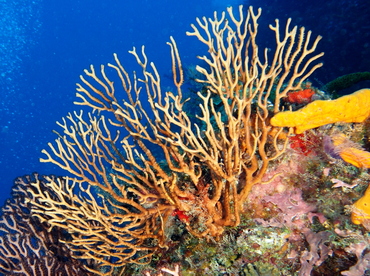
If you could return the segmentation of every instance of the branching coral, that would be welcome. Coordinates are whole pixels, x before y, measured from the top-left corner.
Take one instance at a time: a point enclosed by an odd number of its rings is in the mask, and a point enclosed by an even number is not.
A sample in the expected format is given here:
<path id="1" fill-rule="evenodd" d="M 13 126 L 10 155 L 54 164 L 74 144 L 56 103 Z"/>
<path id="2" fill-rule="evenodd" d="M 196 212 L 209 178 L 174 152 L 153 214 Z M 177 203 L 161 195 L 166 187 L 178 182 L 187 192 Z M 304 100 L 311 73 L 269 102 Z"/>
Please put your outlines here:
<path id="1" fill-rule="evenodd" d="M 221 235 L 225 226 L 235 226 L 239 224 L 243 204 L 254 184 L 260 183 L 271 161 L 275 160 L 283 154 L 287 145 L 287 138 L 280 139 L 283 129 L 270 126 L 270 114 L 280 112 L 280 102 L 289 92 L 299 89 L 303 81 L 322 65 L 314 63 L 322 54 L 313 54 L 320 37 L 310 43 L 312 33 L 296 27 L 290 30 L 290 19 L 281 37 L 279 21 L 270 27 L 275 34 L 277 45 L 272 57 L 265 49 L 263 61 L 259 57 L 260 50 L 256 42 L 258 22 L 262 10 L 255 14 L 250 7 L 245 17 L 240 5 L 238 20 L 231 8 L 218 19 L 216 12 L 213 19 L 197 19 L 198 26 L 192 25 L 193 31 L 186 34 L 195 37 L 207 46 L 209 55 L 200 58 L 208 67 L 196 67 L 204 77 L 201 81 L 208 92 L 197 94 L 200 100 L 200 113 L 193 122 L 184 107 L 187 100 L 183 98 L 183 70 L 176 42 L 171 38 L 169 45 L 171 50 L 173 79 L 177 92 L 162 91 L 160 76 L 154 64 L 149 64 L 143 48 L 140 55 L 135 48 L 131 51 L 142 71 L 141 77 L 135 71 L 132 78 L 115 55 L 115 64 L 102 65 L 99 74 L 92 65 L 81 78 L 82 83 L 77 85 L 78 105 L 86 106 L 94 110 L 85 117 L 82 111 L 70 114 L 58 125 L 63 129 L 55 145 L 49 143 L 50 151 L 42 150 L 46 157 L 40 161 L 54 163 L 69 172 L 73 176 L 65 180 L 49 181 L 45 188 L 37 188 L 38 182 L 33 187 L 32 194 L 33 214 L 53 227 L 57 226 L 68 231 L 72 237 L 72 241 L 65 241 L 76 251 L 76 257 L 94 259 L 101 265 L 121 265 L 127 262 L 139 262 L 152 253 L 151 249 L 164 244 L 163 229 L 169 215 L 175 210 L 188 215 L 187 230 L 199 237 L 216 237 Z M 80 197 L 74 193 L 73 185 L 81 191 Z M 215 97 L 221 102 L 216 107 Z"/>
<path id="2" fill-rule="evenodd" d="M 26 191 L 32 181 L 42 181 L 44 179 L 35 175 L 32 177 L 25 177 L 17 179 L 13 191 L 13 198 L 8 201 L 2 209 L 3 214 L 0 221 L 1 228 L 0 233 L 0 273 L 7 275 L 33 276 L 36 275 L 44 276 L 85 275 L 91 275 L 83 268 L 82 264 L 70 257 L 70 252 L 66 245 L 59 241 L 63 234 L 56 229 L 49 231 L 45 224 L 40 223 L 31 216 L 30 212 L 31 206 L 26 202 L 29 195 Z"/>
<path id="3" fill-rule="evenodd" d="M 126 206 L 123 198 L 117 206 L 108 200 L 112 204 L 107 204 L 103 198 L 100 200 L 95 198 L 89 186 L 85 189 L 79 185 L 80 194 L 75 194 L 75 183 L 67 179 L 47 177 L 45 182 L 32 182 L 29 191 L 33 196 L 29 201 L 33 203 L 31 209 L 34 217 L 38 217 L 41 221 L 49 224 L 51 228 L 56 227 L 67 231 L 70 235 L 72 240 L 67 241 L 73 257 L 87 262 L 93 258 L 99 265 L 100 272 L 106 271 L 109 276 L 113 267 L 119 267 L 126 263 L 147 263 L 154 247 L 148 240 L 158 238 L 155 227 L 149 227 L 149 221 L 144 221 L 143 217 L 149 220 L 149 214 L 140 212 L 145 208 L 135 209 L 134 202 Z M 90 270 L 89 265 L 85 268 Z"/>

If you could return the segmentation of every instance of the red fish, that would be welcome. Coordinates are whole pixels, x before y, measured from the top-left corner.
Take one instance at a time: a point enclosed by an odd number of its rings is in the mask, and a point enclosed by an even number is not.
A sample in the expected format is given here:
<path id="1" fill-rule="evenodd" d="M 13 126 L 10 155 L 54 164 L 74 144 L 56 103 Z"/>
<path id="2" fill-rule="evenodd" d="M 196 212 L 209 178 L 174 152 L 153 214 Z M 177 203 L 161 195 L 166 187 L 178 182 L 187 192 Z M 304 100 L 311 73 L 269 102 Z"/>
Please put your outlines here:
<path id="1" fill-rule="evenodd" d="M 286 101 L 290 103 L 303 104 L 308 103 L 312 101 L 312 97 L 315 93 L 315 91 L 311 89 L 306 89 L 298 91 L 290 92 L 287 94 Z"/>
<path id="2" fill-rule="evenodd" d="M 177 216 L 178 218 L 179 219 L 184 222 L 189 222 L 189 216 L 188 216 L 184 213 L 185 212 L 177 209 L 175 209 L 172 214 L 173 216 Z"/>

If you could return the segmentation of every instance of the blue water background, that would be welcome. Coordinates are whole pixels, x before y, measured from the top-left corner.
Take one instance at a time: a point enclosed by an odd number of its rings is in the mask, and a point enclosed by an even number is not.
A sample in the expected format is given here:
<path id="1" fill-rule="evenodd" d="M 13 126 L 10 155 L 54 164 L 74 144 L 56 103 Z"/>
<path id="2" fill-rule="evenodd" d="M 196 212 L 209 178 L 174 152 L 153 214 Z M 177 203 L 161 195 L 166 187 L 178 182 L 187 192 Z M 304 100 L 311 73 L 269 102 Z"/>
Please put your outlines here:
<path id="1" fill-rule="evenodd" d="M 238 4 L 263 6 L 263 13 L 260 23 L 261 43 L 271 47 L 270 43 L 275 41 L 267 26 L 278 17 L 283 22 L 289 17 L 293 18 L 293 25 L 301 25 L 324 37 L 318 50 L 327 52 L 324 58 L 325 66 L 311 78 L 316 85 L 323 84 L 341 75 L 359 71 L 370 71 L 370 26 L 367 18 L 369 11 L 367 1 L 297 1 L 253 1 L 191 0 L 183 1 L 157 0 L 125 0 L 83 1 L 69 0 L 23 0 L 11 1 L 0 2 L 0 97 L 0 205 L 9 197 L 12 184 L 16 177 L 35 172 L 62 175 L 63 171 L 53 165 L 38 162 L 40 157 L 44 157 L 41 151 L 57 137 L 51 130 L 58 128 L 55 123 L 69 112 L 77 108 L 72 104 L 75 99 L 75 83 L 79 81 L 79 75 L 92 64 L 96 66 L 113 61 L 112 53 L 118 53 L 123 64 L 130 69 L 134 69 L 134 59 L 126 52 L 134 46 L 138 48 L 146 44 L 146 52 L 150 60 L 156 64 L 164 79 L 171 74 L 169 48 L 166 44 L 170 36 L 175 36 L 185 67 L 197 64 L 196 56 L 205 54 L 205 48 L 193 37 L 187 37 L 184 31 L 191 31 L 190 24 L 195 22 L 195 18 L 201 16 L 211 17 L 214 10 L 220 11 L 230 4 L 237 8 Z"/>

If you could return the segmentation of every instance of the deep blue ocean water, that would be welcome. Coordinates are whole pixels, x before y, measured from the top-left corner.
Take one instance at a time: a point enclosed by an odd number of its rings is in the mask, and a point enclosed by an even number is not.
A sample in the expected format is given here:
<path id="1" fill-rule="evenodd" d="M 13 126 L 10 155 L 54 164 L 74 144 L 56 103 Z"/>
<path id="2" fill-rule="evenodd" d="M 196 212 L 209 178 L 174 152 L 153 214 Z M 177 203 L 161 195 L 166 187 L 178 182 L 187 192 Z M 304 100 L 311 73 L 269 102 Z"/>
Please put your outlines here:
<path id="1" fill-rule="evenodd" d="M 292 1 L 265 0 L 255 1 L 189 0 L 185 1 L 165 0 L 120 0 L 106 0 L 102 1 L 90 0 L 33 0 L 1 0 L 0 5 L 0 175 L 0 205 L 9 197 L 12 184 L 16 177 L 35 172 L 60 175 L 64 172 L 50 164 L 40 163 L 41 150 L 57 137 L 51 130 L 58 128 L 55 123 L 69 112 L 76 109 L 73 104 L 75 97 L 75 83 L 79 81 L 79 75 L 92 64 L 98 66 L 103 63 L 113 62 L 112 53 L 118 53 L 123 64 L 130 69 L 134 62 L 133 58 L 126 52 L 134 46 L 138 48 L 145 44 L 147 56 L 164 76 L 170 75 L 170 61 L 169 48 L 166 43 L 171 35 L 176 39 L 184 66 L 196 65 L 196 56 L 205 54 L 202 45 L 193 37 L 186 37 L 185 32 L 191 30 L 190 24 L 195 22 L 196 17 L 204 16 L 211 17 L 214 10 L 222 11 L 229 5 L 236 7 L 241 4 L 264 8 L 260 22 L 261 42 L 267 45 L 275 40 L 267 26 L 277 18 L 284 22 L 289 16 L 293 19 L 292 24 L 302 26 L 313 31 L 313 35 L 323 35 L 318 51 L 325 51 L 324 66 L 311 79 L 316 87 L 342 75 L 360 71 L 370 71 L 370 24 L 368 18 L 370 11 L 368 0 L 354 1 Z M 369 83 L 364 82 L 345 92 L 349 93 L 363 86 L 370 87 Z"/>

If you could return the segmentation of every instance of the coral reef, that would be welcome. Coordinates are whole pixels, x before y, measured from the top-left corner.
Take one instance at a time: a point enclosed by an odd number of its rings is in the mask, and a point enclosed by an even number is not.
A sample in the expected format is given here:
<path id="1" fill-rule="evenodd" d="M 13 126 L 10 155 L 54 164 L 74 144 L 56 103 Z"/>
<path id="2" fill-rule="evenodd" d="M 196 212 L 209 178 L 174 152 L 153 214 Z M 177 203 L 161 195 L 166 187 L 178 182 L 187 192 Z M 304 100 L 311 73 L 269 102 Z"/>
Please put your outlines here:
<path id="1" fill-rule="evenodd" d="M 232 9 L 212 19 L 200 18 L 187 35 L 195 37 L 207 46 L 209 54 L 200 57 L 204 67 L 197 66 L 199 91 L 197 95 L 198 111 L 189 112 L 184 83 L 183 68 L 178 48 L 174 39 L 169 42 L 172 64 L 174 91 L 162 91 L 160 74 L 153 63 L 149 63 L 143 47 L 140 54 L 135 48 L 130 52 L 142 71 L 129 75 L 116 54 L 114 64 L 85 70 L 77 87 L 77 106 L 83 106 L 84 111 L 70 113 L 58 123 L 61 128 L 54 143 L 49 143 L 49 149 L 42 151 L 45 156 L 41 161 L 53 163 L 67 171 L 64 177 L 34 175 L 18 179 L 14 189 L 13 199 L 3 208 L 2 231 L 0 238 L 0 272 L 11 275 L 272 275 L 328 275 L 359 275 L 368 273 L 370 243 L 366 233 L 369 224 L 367 216 L 354 218 L 356 210 L 367 211 L 367 192 L 363 195 L 370 179 L 365 163 L 355 154 L 365 155 L 369 124 L 364 121 L 369 114 L 367 107 L 369 88 L 333 101 L 312 100 L 316 91 L 306 79 L 323 64 L 315 62 L 323 53 L 314 54 L 320 37 L 311 41 L 311 32 L 295 27 L 291 28 L 289 19 L 282 33 L 278 19 L 271 27 L 277 44 L 275 51 L 264 50 L 264 60 L 257 55 L 261 52 L 256 41 L 261 10 L 255 13 L 251 7 L 245 15 L 241 5 L 236 16 Z M 308 104 L 298 111 L 282 111 L 291 106 Z"/>
<path id="2" fill-rule="evenodd" d="M 165 235 L 165 226 L 174 213 L 183 219 L 186 228 L 192 235 L 209 239 L 219 239 L 225 228 L 238 226 L 245 202 L 253 186 L 261 183 L 270 164 L 283 155 L 288 143 L 288 135 L 281 135 L 284 129 L 270 126 L 271 114 L 279 112 L 281 100 L 286 97 L 288 92 L 298 90 L 306 79 L 323 64 L 315 62 L 324 53 L 313 53 L 321 37 L 311 40 L 311 33 L 303 28 L 290 28 L 290 19 L 286 24 L 284 36 L 280 36 L 280 25 L 278 20 L 270 27 L 276 38 L 276 50 L 271 56 L 265 51 L 263 63 L 258 57 L 259 49 L 256 40 L 261 9 L 256 14 L 251 7 L 245 15 L 241 5 L 236 16 L 231 7 L 219 17 L 215 14 L 214 19 L 197 19 L 198 26 L 192 25 L 193 31 L 186 34 L 195 37 L 207 46 L 210 54 L 200 57 L 206 67 L 195 67 L 204 78 L 196 80 L 205 86 L 206 93 L 198 92 L 201 107 L 194 119 L 184 111 L 187 100 L 183 98 L 183 71 L 180 56 L 174 39 L 169 43 L 172 59 L 172 69 L 175 92 L 168 91 L 164 93 L 160 84 L 160 76 L 153 63 L 149 64 L 143 48 L 141 54 L 134 48 L 131 53 L 142 70 L 141 76 L 135 72 L 131 78 L 115 54 L 115 64 L 100 67 L 100 75 L 92 65 L 86 72 L 77 88 L 78 101 L 74 104 L 88 107 L 92 113 L 72 112 L 58 124 L 63 129 L 54 145 L 49 142 L 49 150 L 42 151 L 46 156 L 41 162 L 51 162 L 66 170 L 71 176 L 64 179 L 49 179 L 45 186 L 35 181 L 29 190 L 32 215 L 48 225 L 50 230 L 58 228 L 68 232 L 70 239 L 62 239 L 73 251 L 73 257 L 86 263 L 92 258 L 97 265 L 95 269 L 85 264 L 87 270 L 105 275 L 128 263 L 147 263 L 155 251 L 166 246 Z M 272 181 L 273 177 L 262 182 Z"/>
<path id="3" fill-rule="evenodd" d="M 341 131 L 347 134 L 349 139 L 359 141 L 354 137 L 359 137 L 365 130 L 362 124 L 348 126 L 341 124 L 328 129 L 303 133 L 302 142 L 311 149 L 308 155 L 294 148 L 288 148 L 285 158 L 273 164 L 265 175 L 266 179 L 270 179 L 272 175 L 278 175 L 267 184 L 257 184 L 249 195 L 239 227 L 227 228 L 219 241 L 207 241 L 197 239 L 185 231 L 184 222 L 174 217 L 167 227 L 170 249 L 158 251 L 158 260 L 153 260 L 148 266 L 153 270 L 172 263 L 180 263 L 182 275 L 270 275 L 327 275 L 328 270 L 333 275 L 362 271 L 360 275 L 368 275 L 367 254 L 369 247 L 366 228 L 352 224 L 350 214 L 353 204 L 363 193 L 367 186 L 370 176 L 366 171 L 345 162 L 341 159 L 334 159 L 323 151 L 323 137 L 330 135 L 331 131 Z M 131 267 L 128 275 L 142 275 L 143 268 Z M 355 252 L 357 246 L 363 249 Z M 259 274 L 262 270 L 265 274 Z"/>

